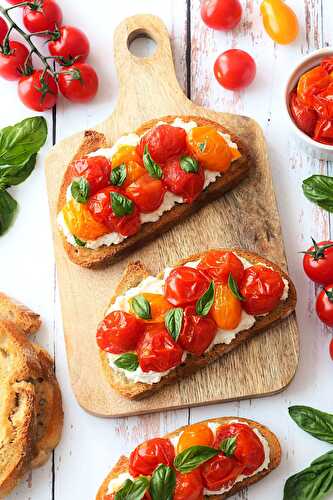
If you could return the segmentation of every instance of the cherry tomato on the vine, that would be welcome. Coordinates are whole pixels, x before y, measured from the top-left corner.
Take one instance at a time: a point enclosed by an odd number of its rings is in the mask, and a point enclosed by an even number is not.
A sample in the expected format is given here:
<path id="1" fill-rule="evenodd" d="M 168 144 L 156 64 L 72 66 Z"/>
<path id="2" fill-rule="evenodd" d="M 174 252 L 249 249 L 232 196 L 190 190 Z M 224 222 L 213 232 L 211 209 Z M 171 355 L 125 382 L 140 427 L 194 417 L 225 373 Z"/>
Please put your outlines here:
<path id="1" fill-rule="evenodd" d="M 72 66 L 63 68 L 60 73 L 58 81 L 60 90 L 64 97 L 73 102 L 85 103 L 91 101 L 96 95 L 98 90 L 99 80 L 96 72 L 92 66 L 86 63 L 74 63 Z"/>
<path id="2" fill-rule="evenodd" d="M 186 133 L 184 129 L 166 124 L 162 124 L 153 128 L 144 135 L 143 136 L 137 148 L 138 153 L 142 157 L 147 146 L 149 153 L 154 161 L 159 164 L 165 163 L 169 158 L 183 154 L 186 150 Z"/>
<path id="3" fill-rule="evenodd" d="M 281 276 L 278 272 L 264 266 L 258 265 L 256 266 L 251 266 L 245 270 L 240 290 L 241 294 L 244 298 L 242 305 L 245 310 L 248 314 L 257 315 L 265 314 L 271 312 L 278 304 L 283 294 L 284 288 L 284 283 Z"/>
<path id="4" fill-rule="evenodd" d="M 94 194 L 98 191 L 108 186 L 111 169 L 111 162 L 106 158 L 102 156 L 96 156 L 92 157 L 84 157 L 74 161 L 71 165 L 70 170 L 70 174 L 71 178 L 80 177 L 84 177 L 88 181 L 89 187 L 89 194 L 90 196 Z"/>
<path id="5" fill-rule="evenodd" d="M 53 0 L 34 0 L 28 5 L 24 7 L 23 14 L 23 21 L 25 26 L 29 32 L 34 33 L 45 31 L 53 31 L 62 24 L 62 11 L 58 4 Z"/>
<path id="6" fill-rule="evenodd" d="M 8 31 L 8 26 L 5 20 L 1 17 L 0 18 L 0 43 L 1 45 Z"/>
<path id="7" fill-rule="evenodd" d="M 103 350 L 115 354 L 121 354 L 136 349 L 138 342 L 144 331 L 144 322 L 132 314 L 127 313 L 123 311 L 113 311 L 105 317 L 101 323 L 99 324 L 96 337 L 98 346 Z"/>
<path id="8" fill-rule="evenodd" d="M 303 264 L 304 270 L 308 277 L 313 281 L 320 284 L 325 285 L 333 283 L 333 241 L 324 241 L 317 243 L 313 240 L 314 245 L 307 250 L 303 258 Z"/>
<path id="9" fill-rule="evenodd" d="M 173 269 L 170 273 L 165 282 L 165 297 L 173 306 L 193 305 L 208 289 L 210 281 L 205 275 L 198 270 L 187 266 L 180 266 Z"/>
<path id="10" fill-rule="evenodd" d="M 204 489 L 200 471 L 198 468 L 188 473 L 184 473 L 176 472 L 176 485 L 175 490 L 173 496 L 173 500 L 203 500 L 204 498 L 203 491 Z"/>
<path id="11" fill-rule="evenodd" d="M 147 372 L 151 371 L 158 372 L 164 372 L 173 368 L 181 364 L 183 352 L 181 348 L 173 339 L 164 327 L 164 324 L 157 324 L 152 327 L 148 328 L 140 340 L 137 350 L 140 366 L 143 372 Z"/>
<path id="12" fill-rule="evenodd" d="M 284 0 L 263 0 L 260 7 L 261 13 L 263 17 L 263 21 L 264 27 L 268 35 L 276 42 L 280 44 L 288 44 L 294 41 L 298 35 L 299 30 L 297 17 L 292 9 L 288 6 Z"/>
<path id="13" fill-rule="evenodd" d="M 333 328 L 333 284 L 325 287 L 319 294 L 317 298 L 316 304 L 316 308 L 317 314 L 320 320 L 329 327 Z"/>
<path id="14" fill-rule="evenodd" d="M 172 193 L 181 196 L 186 203 L 191 203 L 199 196 L 203 189 L 205 180 L 204 171 L 202 167 L 196 163 L 198 171 L 188 172 L 181 167 L 184 156 L 183 158 L 173 158 L 168 160 L 163 170 L 164 176 L 164 183 Z"/>
<path id="15" fill-rule="evenodd" d="M 12 5 L 16 5 L 23 2 L 21 1 L 23 0 L 7 0 L 8 3 Z"/>
<path id="16" fill-rule="evenodd" d="M 67 62 L 65 63 L 83 62 L 87 59 L 90 49 L 89 41 L 86 35 L 78 28 L 71 26 L 62 26 L 62 27 L 54 31 L 51 41 L 48 44 L 49 50 L 51 55 L 57 57 L 60 64 L 63 62 L 61 58 Z"/>
<path id="17" fill-rule="evenodd" d="M 217 80 L 225 89 L 232 90 L 240 90 L 250 85 L 254 80 L 256 73 L 256 64 L 253 58 L 245 51 L 238 49 L 230 49 L 221 54 L 216 60 L 214 67 L 215 76 Z"/>
<path id="18" fill-rule="evenodd" d="M 163 201 L 166 192 L 166 188 L 161 180 L 151 177 L 147 172 L 144 175 L 138 178 L 135 182 L 131 184 L 127 187 L 126 192 L 135 202 L 138 206 L 142 213 L 147 213 L 152 212 L 158 209 L 161 205 Z"/>
<path id="19" fill-rule="evenodd" d="M 19 42 L 13 41 L 9 41 L 8 54 L 6 50 L 0 54 L 0 76 L 5 79 L 12 81 L 20 79 L 22 75 L 25 65 L 28 61 L 29 52 L 26 46 Z"/>
<path id="20" fill-rule="evenodd" d="M 35 70 L 31 75 L 23 76 L 20 79 L 18 85 L 18 91 L 21 101 L 28 107 L 36 111 L 44 111 L 51 108 L 56 104 L 58 93 L 58 86 L 53 76 L 48 72 L 44 73 L 43 70 Z"/>
<path id="21" fill-rule="evenodd" d="M 136 447 L 131 454 L 129 458 L 129 471 L 132 476 L 135 477 L 142 475 L 151 475 L 159 464 L 163 464 L 172 467 L 175 456 L 174 448 L 170 440 L 165 438 L 154 438 L 144 442 Z"/>
<path id="22" fill-rule="evenodd" d="M 218 30 L 230 30 L 237 26 L 240 21 L 242 14 L 242 7 L 239 0 L 203 0 L 201 4 L 201 16 L 206 25 L 211 28 Z"/>
<path id="23" fill-rule="evenodd" d="M 330 354 L 330 355 L 333 361 L 333 338 L 330 342 L 329 350 Z"/>

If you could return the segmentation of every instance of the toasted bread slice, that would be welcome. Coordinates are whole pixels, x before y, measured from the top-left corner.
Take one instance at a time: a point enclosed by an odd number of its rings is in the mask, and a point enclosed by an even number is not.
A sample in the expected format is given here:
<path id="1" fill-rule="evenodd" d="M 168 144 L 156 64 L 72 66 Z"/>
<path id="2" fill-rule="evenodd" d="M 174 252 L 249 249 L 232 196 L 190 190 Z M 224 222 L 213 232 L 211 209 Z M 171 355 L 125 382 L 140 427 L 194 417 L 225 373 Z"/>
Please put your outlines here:
<path id="1" fill-rule="evenodd" d="M 184 364 L 180 365 L 160 380 L 160 382 L 149 385 L 141 382 L 136 383 L 128 380 L 122 373 L 116 372 L 111 368 L 108 362 L 107 353 L 100 350 L 100 356 L 104 372 L 111 386 L 124 397 L 131 399 L 140 399 L 149 396 L 164 386 L 175 382 L 187 376 L 191 375 L 197 371 L 220 358 L 225 354 L 233 350 L 249 339 L 269 328 L 283 319 L 287 317 L 295 310 L 297 298 L 295 287 L 288 275 L 278 266 L 270 261 L 254 253 L 238 249 L 222 249 L 236 252 L 241 257 L 246 259 L 254 264 L 264 264 L 271 267 L 280 273 L 289 283 L 289 293 L 286 301 L 281 301 L 277 308 L 265 316 L 258 316 L 255 323 L 252 328 L 239 332 L 230 344 L 216 344 L 213 348 L 203 355 L 198 357 L 189 354 Z M 129 264 L 111 299 L 109 306 L 114 302 L 117 296 L 123 294 L 129 289 L 138 285 L 143 279 L 149 275 L 147 268 L 140 262 Z M 191 256 L 176 263 L 178 265 L 197 260 L 205 254 L 200 253 Z"/>
<path id="2" fill-rule="evenodd" d="M 245 488 L 259 481 L 269 474 L 273 470 L 278 467 L 281 461 L 281 449 L 280 444 L 276 436 L 267 428 L 261 424 L 251 420 L 237 417 L 221 417 L 223 418 L 218 418 L 206 420 L 200 423 L 217 423 L 222 425 L 236 419 L 238 421 L 248 424 L 251 428 L 259 430 L 262 436 L 267 440 L 270 451 L 270 462 L 268 468 L 250 477 L 248 477 L 237 483 L 227 492 L 221 495 L 206 495 L 205 498 L 212 500 L 222 500 L 235 494 Z M 120 474 L 128 471 L 128 458 L 122 455 L 102 484 L 96 496 L 96 500 L 105 500 L 107 493 L 109 484 L 111 480 L 119 476 Z M 173 438 L 178 436 L 185 430 L 187 426 L 184 426 L 171 433 L 164 436 L 166 438 Z"/>
<path id="3" fill-rule="evenodd" d="M 182 116 L 181 119 L 186 122 L 195 120 L 199 126 L 212 125 L 222 132 L 230 134 L 231 140 L 237 144 L 241 157 L 232 163 L 228 171 L 207 187 L 193 203 L 189 204 L 184 203 L 175 205 L 171 210 L 166 212 L 155 222 L 143 224 L 138 233 L 133 236 L 127 238 L 117 245 L 103 246 L 95 250 L 74 246 L 67 242 L 66 238 L 62 235 L 64 246 L 69 258 L 75 263 L 81 266 L 91 268 L 102 267 L 113 263 L 118 259 L 155 238 L 205 205 L 218 198 L 224 193 L 232 189 L 247 176 L 251 165 L 251 161 L 248 150 L 238 137 L 221 125 L 210 120 L 196 116 Z M 86 131 L 83 143 L 72 161 L 80 158 L 96 150 L 107 146 L 106 136 L 94 131 Z M 65 174 L 60 191 L 58 203 L 58 213 L 62 210 L 66 202 L 66 191 L 71 182 L 71 177 L 69 167 Z M 144 123 L 135 133 L 142 135 L 160 121 L 172 123 L 177 116 L 167 116 Z"/>
<path id="4" fill-rule="evenodd" d="M 18 302 L 14 299 L 1 292 L 0 293 L 0 320 L 5 320 L 12 321 L 18 327 L 27 335 L 35 333 L 38 331 L 41 325 L 41 320 L 39 315 L 35 313 L 27 307 L 22 304 Z"/>

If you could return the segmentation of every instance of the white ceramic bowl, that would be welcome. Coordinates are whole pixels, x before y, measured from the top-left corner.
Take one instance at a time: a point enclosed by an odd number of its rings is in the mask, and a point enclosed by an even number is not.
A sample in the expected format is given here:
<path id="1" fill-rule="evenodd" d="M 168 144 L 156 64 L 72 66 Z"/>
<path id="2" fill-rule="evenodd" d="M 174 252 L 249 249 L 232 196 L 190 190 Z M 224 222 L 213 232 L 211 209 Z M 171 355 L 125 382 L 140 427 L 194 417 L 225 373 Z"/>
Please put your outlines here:
<path id="1" fill-rule="evenodd" d="M 330 56 L 333 56 L 333 48 L 323 48 L 315 51 L 303 58 L 296 66 L 293 70 L 289 79 L 288 80 L 284 90 L 284 103 L 287 115 L 287 119 L 294 134 L 298 140 L 300 147 L 309 155 L 316 158 L 327 160 L 333 160 L 333 146 L 322 144 L 315 141 L 299 129 L 293 120 L 290 110 L 289 103 L 289 94 L 295 87 L 299 79 L 305 72 L 318 65 L 319 65 L 323 58 Z"/>

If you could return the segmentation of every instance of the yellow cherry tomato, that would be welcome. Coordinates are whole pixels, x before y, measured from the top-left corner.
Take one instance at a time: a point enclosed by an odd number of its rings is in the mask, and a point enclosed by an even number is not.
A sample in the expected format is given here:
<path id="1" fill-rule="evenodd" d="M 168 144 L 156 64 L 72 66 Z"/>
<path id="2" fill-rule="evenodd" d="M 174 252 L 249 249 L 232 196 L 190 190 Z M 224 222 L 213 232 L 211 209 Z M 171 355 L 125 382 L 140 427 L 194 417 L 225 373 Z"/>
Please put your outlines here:
<path id="1" fill-rule="evenodd" d="M 217 324 L 219 328 L 226 330 L 231 330 L 235 328 L 239 325 L 241 318 L 241 314 L 242 310 L 240 301 L 236 298 L 230 289 L 228 284 L 216 284 L 215 289 L 215 298 L 214 303 L 210 311 L 211 315 Z"/>
<path id="2" fill-rule="evenodd" d="M 212 446 L 214 439 L 213 433 L 209 427 L 205 424 L 194 424 L 187 427 L 181 435 L 177 445 L 177 452 L 178 454 L 190 447 L 199 445 L 206 446 Z"/>
<path id="3" fill-rule="evenodd" d="M 187 137 L 188 147 L 195 158 L 199 161 L 203 168 L 214 171 L 225 172 L 230 166 L 232 159 L 232 151 L 225 140 L 214 127 L 210 126 L 194 127 L 189 133 Z"/>
<path id="4" fill-rule="evenodd" d="M 167 311 L 172 308 L 172 305 L 167 301 L 163 295 L 152 293 L 143 293 L 144 298 L 149 302 L 151 310 L 151 319 L 146 321 L 150 323 L 164 323 L 164 317 Z"/>
<path id="5" fill-rule="evenodd" d="M 131 161 L 134 161 L 139 164 L 143 165 L 143 163 L 142 159 L 137 152 L 135 147 L 131 146 L 128 146 L 124 145 L 119 148 L 112 158 L 112 167 L 114 168 L 124 163 L 126 164 Z"/>
<path id="6" fill-rule="evenodd" d="M 64 206 L 62 211 L 65 223 L 72 234 L 83 241 L 90 240 L 94 240 L 110 232 L 110 231 L 104 224 L 95 221 L 87 207 L 83 204 L 79 203 L 76 200 L 72 199 Z"/>
<path id="7" fill-rule="evenodd" d="M 276 42 L 280 44 L 290 44 L 297 38 L 299 30 L 298 20 L 293 10 L 282 0 L 263 0 L 260 8 L 263 19 L 264 28 L 269 36 Z"/>

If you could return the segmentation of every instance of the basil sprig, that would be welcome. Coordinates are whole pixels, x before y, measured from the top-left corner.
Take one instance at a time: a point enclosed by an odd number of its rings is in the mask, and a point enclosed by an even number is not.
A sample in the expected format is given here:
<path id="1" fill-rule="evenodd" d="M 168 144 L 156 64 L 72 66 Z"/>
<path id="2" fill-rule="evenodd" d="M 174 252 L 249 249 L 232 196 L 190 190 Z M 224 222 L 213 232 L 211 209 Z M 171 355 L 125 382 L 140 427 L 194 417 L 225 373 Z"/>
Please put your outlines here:
<path id="1" fill-rule="evenodd" d="M 133 297 L 130 303 L 131 303 L 131 308 L 133 311 L 139 318 L 147 320 L 151 319 L 151 308 L 150 304 L 147 300 L 143 295 L 138 295 L 134 297 Z"/>
<path id="2" fill-rule="evenodd" d="M 15 218 L 18 205 L 14 198 L 6 191 L 0 191 L 0 235 L 4 234 L 9 228 L 13 222 Z"/>
<path id="3" fill-rule="evenodd" d="M 80 178 L 76 180 L 76 179 L 72 181 L 71 188 L 71 192 L 72 196 L 78 203 L 83 204 L 87 203 L 87 202 L 89 195 L 90 188 L 89 183 L 84 177 L 80 177 Z"/>
<path id="4" fill-rule="evenodd" d="M 324 175 L 313 175 L 303 181 L 302 189 L 304 194 L 308 199 L 329 212 L 333 212 L 333 177 L 328 176 Z"/>
<path id="5" fill-rule="evenodd" d="M 174 466 L 179 472 L 183 473 L 187 473 L 192 471 L 197 468 L 202 464 L 207 461 L 219 454 L 219 450 L 206 446 L 196 445 L 198 446 L 193 446 L 185 450 L 176 456 L 174 462 Z"/>
<path id="6" fill-rule="evenodd" d="M 307 406 L 293 406 L 289 408 L 289 414 L 299 427 L 316 438 L 323 441 L 333 444 L 333 415 L 318 410 Z"/>
<path id="7" fill-rule="evenodd" d="M 150 486 L 150 491 L 152 500 L 172 500 L 176 484 L 176 474 L 173 468 L 163 464 L 160 464 L 155 470 L 152 476 Z"/>
<path id="8" fill-rule="evenodd" d="M 113 211 L 116 216 L 120 217 L 132 214 L 132 213 L 134 209 L 134 205 L 133 201 L 128 198 L 120 193 L 116 192 L 111 192 L 111 197 L 112 209 Z"/>
<path id="9" fill-rule="evenodd" d="M 127 371 L 134 372 L 138 368 L 139 364 L 138 357 L 136 353 L 129 352 L 119 356 L 114 362 L 114 364 L 118 367 L 123 369 Z"/>
<path id="10" fill-rule="evenodd" d="M 197 173 L 199 169 L 199 165 L 197 161 L 193 157 L 187 156 L 183 156 L 180 160 L 180 165 L 183 171 L 185 171 L 187 173 Z"/>
<path id="11" fill-rule="evenodd" d="M 237 282 L 236 281 L 233 277 L 231 273 L 230 272 L 228 279 L 228 284 L 229 288 L 234 296 L 239 300 L 242 301 L 246 300 L 245 299 L 241 293 L 240 293 Z"/>
<path id="12" fill-rule="evenodd" d="M 119 186 L 119 187 L 123 185 L 126 179 L 127 175 L 126 164 L 122 164 L 112 169 L 110 178 L 111 184 L 115 186 Z"/>
<path id="13" fill-rule="evenodd" d="M 214 302 L 215 286 L 213 281 L 212 281 L 209 286 L 207 290 L 197 302 L 196 305 L 196 313 L 199 315 L 204 316 L 208 315 L 209 312 Z"/>
<path id="14" fill-rule="evenodd" d="M 223 452 L 225 456 L 229 457 L 233 455 L 234 455 L 236 449 L 237 443 L 237 438 L 236 436 L 232 436 L 234 437 L 227 438 L 223 440 L 220 446 L 221 451 Z"/>
<path id="15" fill-rule="evenodd" d="M 163 175 L 163 172 L 160 166 L 155 162 L 154 161 L 151 156 L 148 149 L 148 148 L 147 144 L 144 149 L 143 160 L 144 165 L 150 176 L 154 178 L 161 179 Z"/>
<path id="16" fill-rule="evenodd" d="M 181 307 L 177 308 L 173 308 L 168 311 L 165 316 L 165 325 L 168 331 L 174 340 L 177 341 L 179 337 L 182 328 L 184 311 Z"/>
<path id="17" fill-rule="evenodd" d="M 115 494 L 115 500 L 141 500 L 143 497 L 149 486 L 149 479 L 143 476 L 141 476 L 134 481 L 127 479 L 124 484 L 122 488 Z"/>

